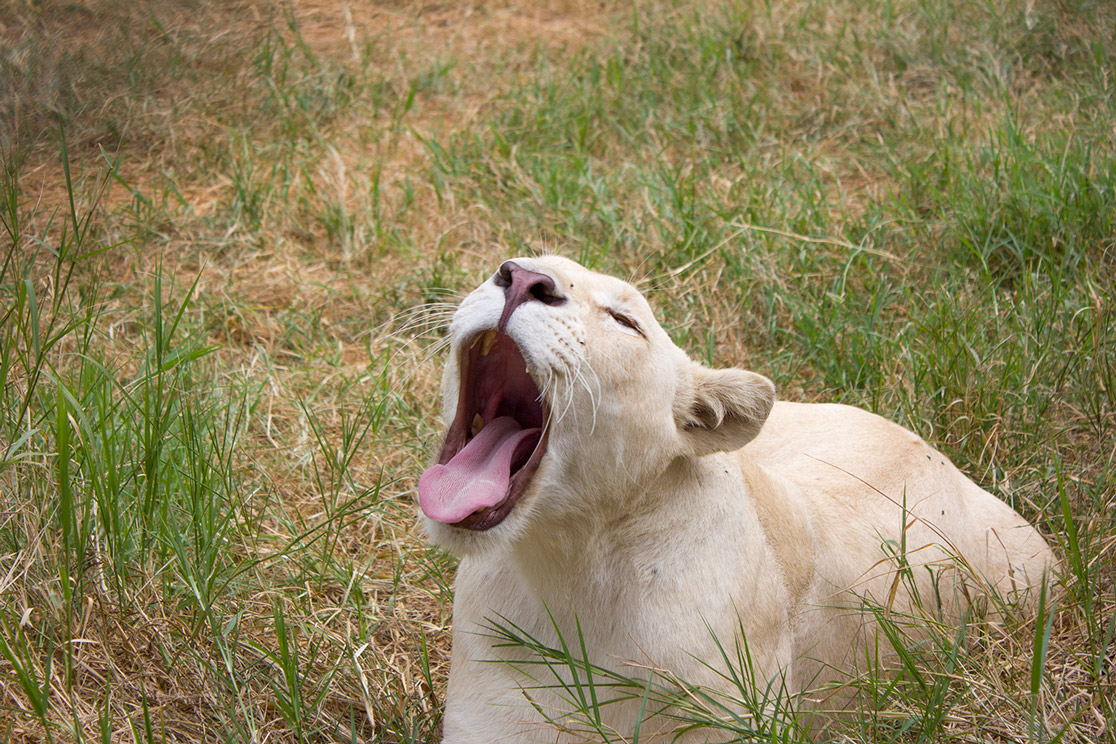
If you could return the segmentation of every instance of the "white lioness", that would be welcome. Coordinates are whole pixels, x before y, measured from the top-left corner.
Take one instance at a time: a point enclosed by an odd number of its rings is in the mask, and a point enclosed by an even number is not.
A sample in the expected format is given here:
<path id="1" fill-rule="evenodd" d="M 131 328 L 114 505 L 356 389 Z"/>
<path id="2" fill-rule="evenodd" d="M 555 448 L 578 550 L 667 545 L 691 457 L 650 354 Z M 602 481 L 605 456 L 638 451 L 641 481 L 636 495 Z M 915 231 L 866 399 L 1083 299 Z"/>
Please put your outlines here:
<path id="1" fill-rule="evenodd" d="M 443 738 L 448 744 L 573 741 L 573 737 L 544 723 L 563 711 L 562 697 L 539 686 L 555 680 L 524 663 L 529 652 L 494 642 L 491 621 L 514 627 L 552 647 L 563 641 L 594 664 L 638 677 L 652 667 L 711 690 L 734 693 L 721 650 L 734 659 L 743 637 L 758 681 L 795 694 L 855 671 L 873 645 L 873 617 L 859 610 L 866 600 L 896 612 L 913 612 L 912 593 L 946 617 L 956 617 L 977 592 L 1005 596 L 1032 590 L 1053 558 L 1041 535 L 1008 506 L 977 486 L 921 438 L 873 414 L 841 405 L 778 403 L 770 380 L 740 369 L 712 370 L 690 360 L 665 334 L 644 298 L 631 285 L 557 257 L 512 259 L 463 301 L 450 326 L 451 348 L 443 385 L 447 437 L 438 462 L 420 478 L 419 499 L 431 539 L 462 558 L 456 580 L 452 659 Z M 651 714 L 637 692 L 633 699 L 600 707 L 601 725 L 629 740 L 638 724 L 641 740 L 671 740 L 671 717 Z M 705 741 L 702 731 L 690 731 L 685 741 Z M 897 581 L 897 565 L 913 566 Z"/>

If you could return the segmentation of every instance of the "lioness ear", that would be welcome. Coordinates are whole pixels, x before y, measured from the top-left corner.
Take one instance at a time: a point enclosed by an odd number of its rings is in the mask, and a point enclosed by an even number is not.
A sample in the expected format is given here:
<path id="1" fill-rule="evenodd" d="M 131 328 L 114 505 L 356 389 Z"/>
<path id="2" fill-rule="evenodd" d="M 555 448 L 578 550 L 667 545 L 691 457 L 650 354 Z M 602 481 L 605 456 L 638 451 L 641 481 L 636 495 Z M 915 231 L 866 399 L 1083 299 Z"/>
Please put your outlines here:
<path id="1" fill-rule="evenodd" d="M 758 374 L 738 369 L 712 370 L 694 362 L 692 366 L 692 385 L 680 391 L 675 403 L 675 419 L 683 440 L 689 447 L 692 454 L 699 456 L 713 452 L 739 449 L 756 436 L 767 418 L 775 401 L 775 388 L 770 380 Z"/>

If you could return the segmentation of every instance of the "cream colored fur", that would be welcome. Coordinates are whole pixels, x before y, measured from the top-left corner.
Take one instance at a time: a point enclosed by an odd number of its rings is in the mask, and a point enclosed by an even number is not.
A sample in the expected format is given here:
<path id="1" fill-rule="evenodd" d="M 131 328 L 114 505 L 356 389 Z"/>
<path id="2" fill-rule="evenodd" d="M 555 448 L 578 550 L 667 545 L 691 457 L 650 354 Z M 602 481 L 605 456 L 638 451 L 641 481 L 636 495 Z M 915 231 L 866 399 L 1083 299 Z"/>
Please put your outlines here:
<path id="1" fill-rule="evenodd" d="M 911 564 L 936 566 L 948 617 L 960 611 L 962 601 L 950 588 L 964 580 L 970 596 L 990 589 L 1008 597 L 1034 588 L 1053 558 L 1043 538 L 1012 509 L 977 486 L 919 437 L 873 414 L 843 405 L 776 403 L 773 383 L 760 375 L 736 369 L 714 371 L 693 362 L 666 336 L 643 297 L 630 285 L 556 257 L 514 259 L 518 265 L 553 278 L 565 304 L 526 303 L 516 309 L 507 324 L 551 410 L 549 449 L 531 485 L 505 521 L 483 533 L 425 521 L 431 539 L 462 557 L 456 581 L 452 663 L 443 731 L 447 744 L 572 741 L 544 724 L 521 688 L 533 686 L 510 665 L 489 660 L 523 658 L 525 651 L 492 648 L 487 623 L 502 618 L 545 642 L 558 643 L 549 611 L 569 642 L 577 638 L 576 615 L 592 662 L 638 677 L 643 664 L 669 670 L 683 680 L 732 693 L 732 687 L 702 662 L 718 667 L 718 643 L 731 650 L 743 629 L 757 674 L 796 693 L 854 670 L 875 627 L 861 608 L 864 598 L 903 611 L 911 601 L 901 586 L 893 597 L 895 564 L 883 546 L 904 544 Z M 451 324 L 452 349 L 444 380 L 444 409 L 448 424 L 456 411 L 462 349 L 478 334 L 495 327 L 504 305 L 504 291 L 489 280 L 465 299 Z M 603 708 L 607 725 L 629 738 L 640 706 L 638 702 Z M 669 741 L 669 721 L 661 716 L 643 724 L 641 741 Z M 562 706 L 556 697 L 529 688 L 530 699 L 557 714 Z M 934 596 L 928 570 L 915 570 L 923 596 Z M 641 332 L 631 332 L 613 313 L 636 320 Z M 683 741 L 705 741 L 700 731 Z"/>

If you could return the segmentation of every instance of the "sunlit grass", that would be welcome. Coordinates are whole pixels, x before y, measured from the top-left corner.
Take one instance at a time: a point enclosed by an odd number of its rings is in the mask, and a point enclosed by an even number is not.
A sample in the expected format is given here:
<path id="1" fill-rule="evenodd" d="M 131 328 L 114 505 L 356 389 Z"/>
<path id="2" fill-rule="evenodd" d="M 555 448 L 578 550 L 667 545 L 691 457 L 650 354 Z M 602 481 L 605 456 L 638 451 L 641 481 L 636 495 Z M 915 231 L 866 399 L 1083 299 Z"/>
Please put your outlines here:
<path id="1" fill-rule="evenodd" d="M 1116 146 L 1112 7 L 1094 2 L 647 3 L 535 8 L 527 4 L 418 10 L 350 3 L 340 10 L 105 3 L 84 10 L 56 3 L 17 4 L 0 11 L 0 156 L 0 733 L 14 741 L 436 741 L 448 658 L 453 560 L 426 547 L 415 526 L 412 486 L 438 440 L 438 342 L 447 307 L 509 255 L 549 249 L 640 282 L 676 341 L 705 363 L 746 365 L 775 379 L 783 398 L 853 402 L 906 424 L 942 449 L 979 482 L 1038 524 L 1066 564 L 1037 616 L 973 617 L 960 631 L 931 625 L 931 642 L 916 641 L 894 617 L 887 637 L 905 671 L 857 680 L 865 702 L 834 731 L 852 741 L 1113 741 L 1116 370 Z M 575 643 L 556 650 L 499 625 L 502 639 L 537 651 L 539 685 L 600 682 L 567 690 L 574 724 L 607 741 L 615 733 L 594 729 L 595 707 L 615 694 L 666 704 L 726 739 L 802 740 L 809 727 L 776 694 L 741 682 L 741 701 L 673 697 L 686 681 L 584 667 Z M 717 669 L 746 670 L 746 649 L 725 648 Z M 730 719 L 741 708 L 779 714 Z"/>

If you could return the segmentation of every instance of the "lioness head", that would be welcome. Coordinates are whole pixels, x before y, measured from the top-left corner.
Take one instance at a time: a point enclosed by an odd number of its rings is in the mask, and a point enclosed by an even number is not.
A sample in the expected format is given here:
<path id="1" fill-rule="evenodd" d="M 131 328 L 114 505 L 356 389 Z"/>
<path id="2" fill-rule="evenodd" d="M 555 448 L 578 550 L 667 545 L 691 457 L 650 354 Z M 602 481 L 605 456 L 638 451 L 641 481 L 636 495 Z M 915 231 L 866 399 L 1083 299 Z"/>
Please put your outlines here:
<path id="1" fill-rule="evenodd" d="M 465 553 L 498 543 L 509 544 L 536 527 L 542 529 L 565 516 L 606 514 L 624 508 L 677 458 L 702 456 L 715 451 L 737 449 L 757 435 L 774 402 L 774 386 L 766 377 L 737 369 L 713 370 L 691 361 L 665 334 L 642 295 L 631 285 L 556 256 L 511 259 L 461 303 L 450 325 L 451 347 L 443 381 L 443 413 L 448 430 L 438 461 L 419 479 L 419 500 L 431 538 L 453 552 Z"/>

